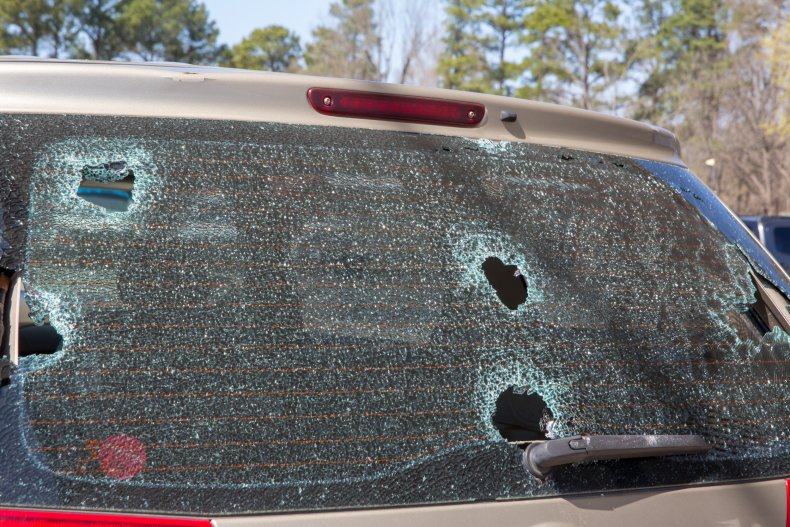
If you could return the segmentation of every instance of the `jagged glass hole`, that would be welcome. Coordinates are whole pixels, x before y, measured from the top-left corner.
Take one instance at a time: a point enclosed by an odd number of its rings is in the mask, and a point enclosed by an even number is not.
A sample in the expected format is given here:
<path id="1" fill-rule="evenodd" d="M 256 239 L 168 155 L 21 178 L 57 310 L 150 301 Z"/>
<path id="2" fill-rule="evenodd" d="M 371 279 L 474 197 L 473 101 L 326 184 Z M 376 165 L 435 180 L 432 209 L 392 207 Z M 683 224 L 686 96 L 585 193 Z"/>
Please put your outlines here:
<path id="1" fill-rule="evenodd" d="M 113 161 L 82 166 L 82 178 L 76 192 L 77 196 L 92 204 L 113 212 L 126 212 L 133 198 L 134 174 L 128 168 L 125 161 Z"/>

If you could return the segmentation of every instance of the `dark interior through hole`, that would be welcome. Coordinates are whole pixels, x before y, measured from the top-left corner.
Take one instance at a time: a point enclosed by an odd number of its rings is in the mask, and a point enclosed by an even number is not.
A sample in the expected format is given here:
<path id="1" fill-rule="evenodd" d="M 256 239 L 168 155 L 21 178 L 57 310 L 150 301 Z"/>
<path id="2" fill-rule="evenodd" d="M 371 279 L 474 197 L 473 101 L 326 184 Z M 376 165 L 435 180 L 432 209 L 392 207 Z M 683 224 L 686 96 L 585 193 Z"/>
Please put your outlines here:
<path id="1" fill-rule="evenodd" d="M 0 270 L 0 318 L 2 322 L 0 329 L 0 344 L 2 360 L 9 362 L 14 354 L 19 358 L 36 354 L 50 354 L 59 350 L 62 345 L 62 338 L 48 320 L 41 324 L 36 324 L 32 319 L 18 275 L 5 270 Z M 11 293 L 16 288 L 21 289 L 18 295 Z"/>
<path id="2" fill-rule="evenodd" d="M 29 309 L 25 300 L 21 280 L 18 274 L 6 269 L 0 269 L 0 386 L 4 386 L 11 382 L 13 368 L 22 357 L 39 354 L 50 354 L 62 349 L 62 338 L 48 320 L 41 324 L 35 324 L 31 318 Z"/>
<path id="3" fill-rule="evenodd" d="M 526 280 L 519 270 L 517 266 L 504 264 L 499 258 L 493 256 L 486 259 L 482 266 L 485 276 L 489 283 L 494 289 L 498 297 L 507 308 L 515 310 L 526 301 L 528 292 Z"/>
<path id="4" fill-rule="evenodd" d="M 62 338 L 55 328 L 50 324 L 48 318 L 41 326 L 34 323 L 30 316 L 30 311 L 28 307 L 23 294 L 21 298 L 19 325 L 19 357 L 27 356 L 37 354 L 50 354 L 60 350 L 62 343 Z"/>
<path id="5" fill-rule="evenodd" d="M 533 391 L 529 387 L 515 388 L 511 386 L 501 393 L 496 402 L 496 409 L 492 419 L 493 424 L 507 441 L 524 441 L 545 440 L 553 417 L 552 413 L 540 395 Z"/>

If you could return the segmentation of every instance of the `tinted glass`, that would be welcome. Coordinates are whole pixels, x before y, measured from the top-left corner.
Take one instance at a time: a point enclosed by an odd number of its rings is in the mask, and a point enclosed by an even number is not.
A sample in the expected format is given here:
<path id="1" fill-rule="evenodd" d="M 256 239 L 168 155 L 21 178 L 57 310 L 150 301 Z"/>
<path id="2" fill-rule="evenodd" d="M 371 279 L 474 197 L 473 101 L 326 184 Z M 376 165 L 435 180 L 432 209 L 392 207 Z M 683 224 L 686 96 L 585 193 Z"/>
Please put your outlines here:
<path id="1" fill-rule="evenodd" d="M 774 246 L 775 250 L 781 254 L 790 256 L 790 227 L 775 227 L 772 229 Z"/>
<path id="2" fill-rule="evenodd" d="M 401 133 L 267 124 L 55 116 L 4 118 L 0 154 L 3 164 L 2 266 L 22 271 L 34 318 L 47 318 L 64 339 L 59 353 L 24 357 L 0 396 L 5 428 L 0 444 L 9 463 L 0 472 L 0 498 L 4 503 L 208 513 L 279 511 L 516 498 L 787 474 L 788 337 L 779 329 L 762 336 L 745 315 L 755 296 L 747 258 L 676 191 L 639 164 L 621 158 L 525 145 Z M 533 434 L 701 434 L 716 447 L 707 456 L 617 461 L 560 468 L 547 483 L 538 483 L 521 468 L 519 447 L 507 444 L 492 421 L 501 395 L 545 411 L 522 411 Z M 75 195 L 86 170 L 97 180 L 134 176 L 134 198 L 126 212 L 110 212 Z"/>

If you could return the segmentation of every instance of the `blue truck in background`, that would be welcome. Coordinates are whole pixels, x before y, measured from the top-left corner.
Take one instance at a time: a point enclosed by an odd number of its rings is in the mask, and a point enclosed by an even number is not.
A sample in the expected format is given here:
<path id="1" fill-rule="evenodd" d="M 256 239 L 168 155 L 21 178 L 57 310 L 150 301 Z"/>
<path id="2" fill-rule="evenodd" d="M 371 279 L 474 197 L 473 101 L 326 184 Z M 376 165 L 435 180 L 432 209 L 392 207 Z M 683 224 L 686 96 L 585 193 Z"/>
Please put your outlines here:
<path id="1" fill-rule="evenodd" d="M 760 241 L 786 270 L 790 272 L 790 216 L 743 216 L 741 219 Z"/>

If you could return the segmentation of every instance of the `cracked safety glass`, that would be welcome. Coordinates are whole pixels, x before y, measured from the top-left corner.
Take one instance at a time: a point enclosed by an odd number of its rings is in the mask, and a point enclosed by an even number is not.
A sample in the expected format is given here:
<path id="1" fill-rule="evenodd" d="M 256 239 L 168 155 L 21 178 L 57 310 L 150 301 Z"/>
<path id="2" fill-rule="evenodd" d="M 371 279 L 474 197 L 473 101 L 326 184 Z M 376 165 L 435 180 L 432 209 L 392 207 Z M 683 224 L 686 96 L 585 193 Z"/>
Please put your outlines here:
<path id="1" fill-rule="evenodd" d="M 790 338 L 762 308 L 752 269 L 771 280 L 755 253 L 707 219 L 719 203 L 694 204 L 681 188 L 679 169 L 617 157 L 528 145 L 381 131 L 235 122 L 26 115 L 2 117 L 0 155 L 0 264 L 6 282 L 21 276 L 25 306 L 17 324 L 27 343 L 0 394 L 4 466 L 0 473 L 0 502 L 7 504 L 211 514 L 388 506 L 546 496 L 787 475 L 790 470 L 787 418 Z M 706 455 L 608 461 L 557 468 L 545 482 L 532 477 L 521 467 L 522 442 L 580 434 L 697 434 L 714 446 Z M 102 193 L 125 200 L 113 208 L 88 198 Z"/>

